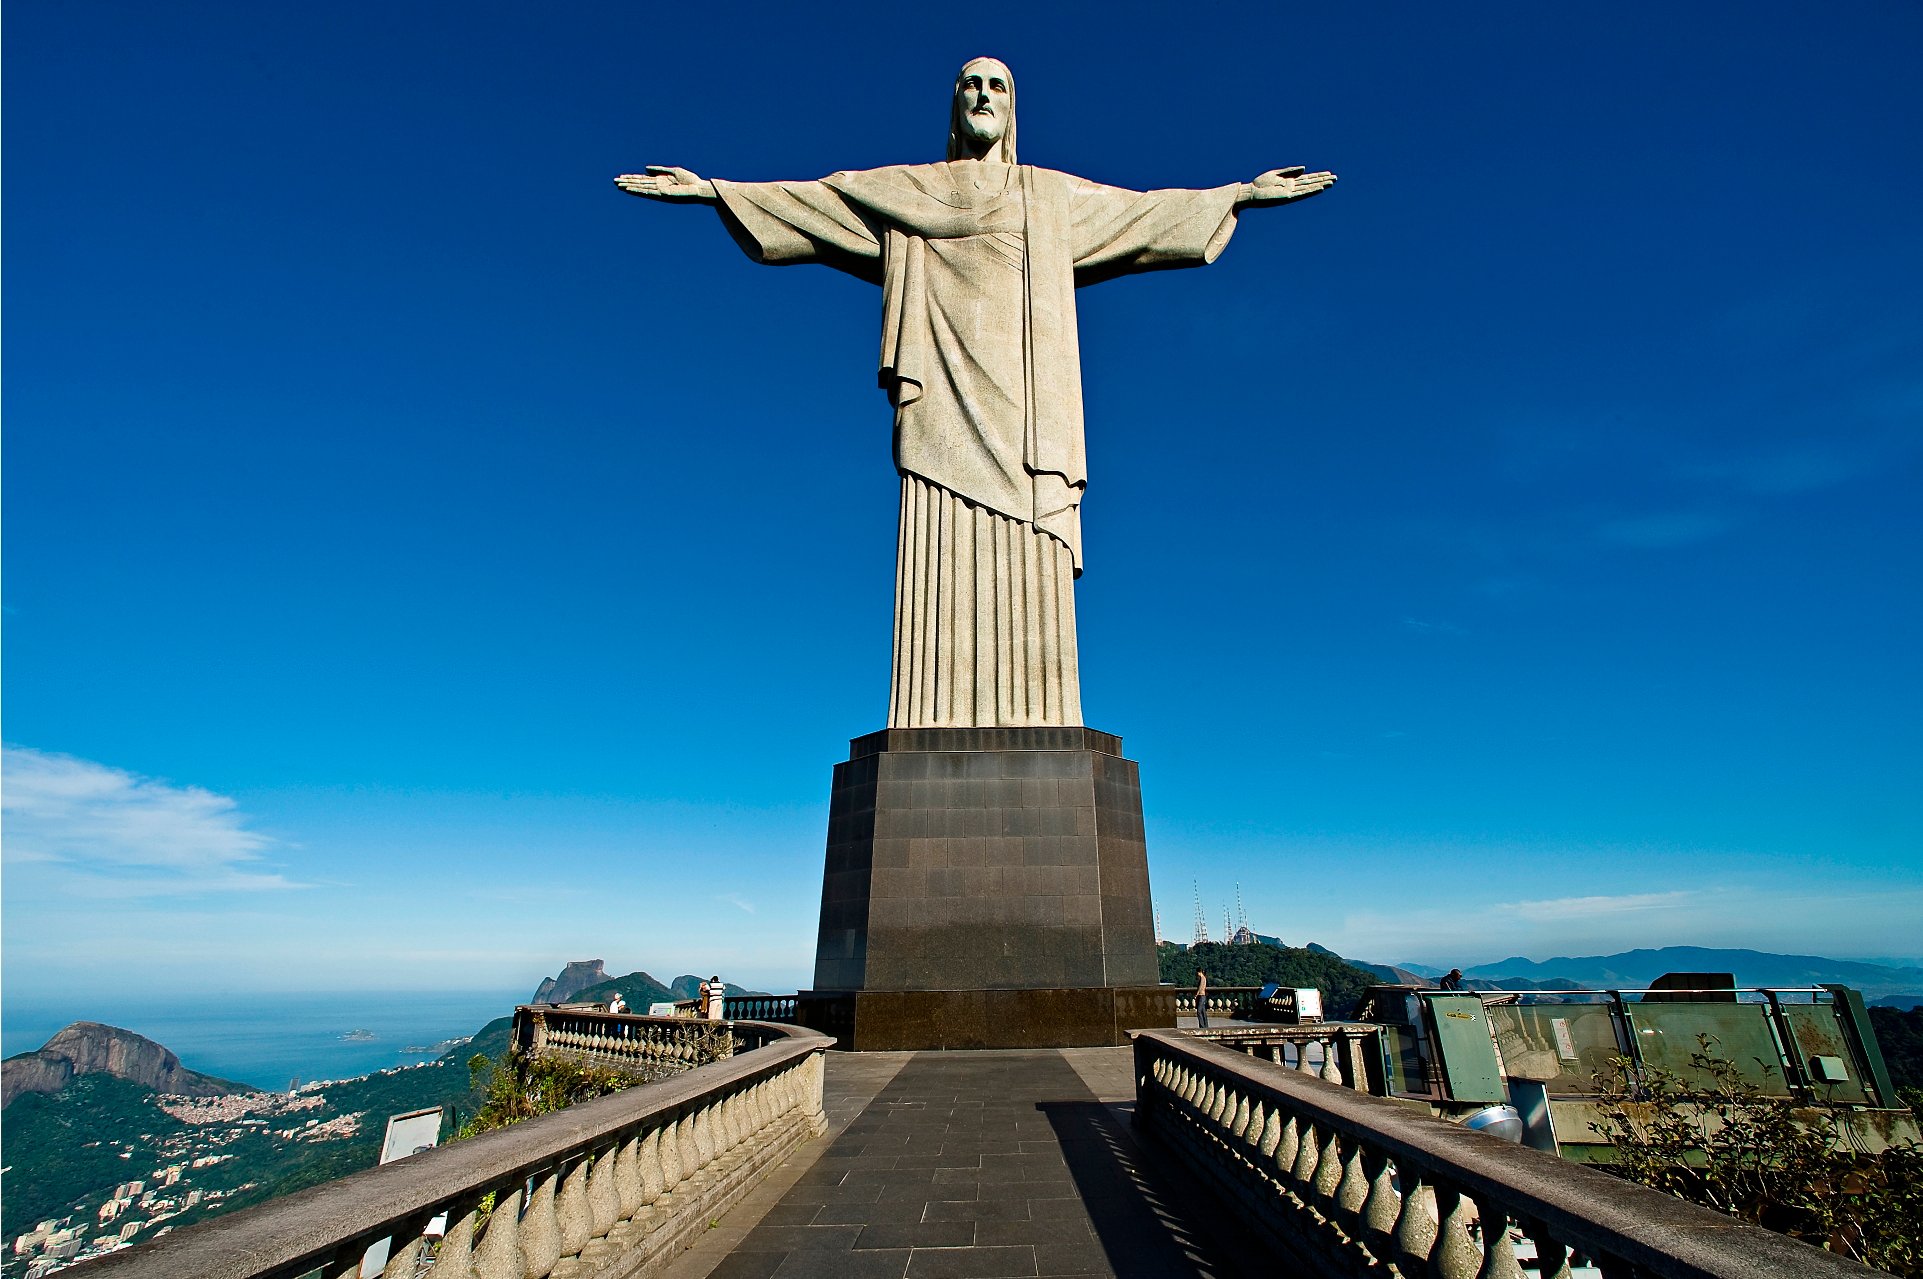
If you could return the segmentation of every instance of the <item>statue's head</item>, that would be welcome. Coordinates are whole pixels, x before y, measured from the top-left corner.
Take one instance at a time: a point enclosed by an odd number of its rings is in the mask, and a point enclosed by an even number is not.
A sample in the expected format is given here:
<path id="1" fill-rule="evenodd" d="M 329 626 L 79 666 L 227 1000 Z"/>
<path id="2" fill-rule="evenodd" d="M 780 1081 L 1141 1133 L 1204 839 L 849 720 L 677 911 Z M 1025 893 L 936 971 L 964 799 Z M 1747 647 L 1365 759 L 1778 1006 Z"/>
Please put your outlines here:
<path id="1" fill-rule="evenodd" d="M 1003 161 L 1016 164 L 1015 94 L 1012 73 L 998 58 L 978 57 L 967 61 L 958 73 L 951 108 L 951 121 L 947 152 L 948 160 L 977 157 L 1000 141 Z"/>

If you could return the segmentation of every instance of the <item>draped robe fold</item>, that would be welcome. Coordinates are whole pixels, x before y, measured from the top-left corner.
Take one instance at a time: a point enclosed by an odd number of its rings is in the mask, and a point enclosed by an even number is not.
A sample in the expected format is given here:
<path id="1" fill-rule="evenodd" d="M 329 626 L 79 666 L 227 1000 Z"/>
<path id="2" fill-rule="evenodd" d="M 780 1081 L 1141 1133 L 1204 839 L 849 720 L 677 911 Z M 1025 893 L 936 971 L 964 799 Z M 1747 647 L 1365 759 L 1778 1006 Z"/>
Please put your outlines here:
<path id="1" fill-rule="evenodd" d="M 1232 235 L 1238 187 L 1135 192 L 1040 168 L 960 161 L 833 174 L 817 182 L 713 183 L 726 227 L 752 259 L 772 265 L 822 263 L 882 286 L 883 318 L 879 379 L 895 408 L 895 460 L 902 482 L 890 727 L 1078 725 L 1081 713 L 1072 585 L 1082 566 L 1079 506 L 1087 482 L 1074 288 L 1120 275 L 1212 263 Z"/>

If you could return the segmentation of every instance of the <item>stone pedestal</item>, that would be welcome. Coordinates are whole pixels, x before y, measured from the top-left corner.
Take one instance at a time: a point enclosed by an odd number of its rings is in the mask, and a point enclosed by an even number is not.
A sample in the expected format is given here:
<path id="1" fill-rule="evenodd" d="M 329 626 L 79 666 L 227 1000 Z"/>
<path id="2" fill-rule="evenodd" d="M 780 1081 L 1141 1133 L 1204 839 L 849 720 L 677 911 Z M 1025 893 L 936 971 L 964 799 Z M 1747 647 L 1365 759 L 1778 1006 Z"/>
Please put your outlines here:
<path id="1" fill-rule="evenodd" d="M 1137 766 L 1122 756 L 1120 738 L 1081 727 L 886 730 L 854 740 L 849 760 L 835 766 L 814 991 L 802 992 L 798 1013 L 804 1024 L 835 1034 L 851 1048 L 1070 1046 L 1122 1043 L 1126 1029 L 1174 1024 L 1173 1001 L 1159 995 Z"/>

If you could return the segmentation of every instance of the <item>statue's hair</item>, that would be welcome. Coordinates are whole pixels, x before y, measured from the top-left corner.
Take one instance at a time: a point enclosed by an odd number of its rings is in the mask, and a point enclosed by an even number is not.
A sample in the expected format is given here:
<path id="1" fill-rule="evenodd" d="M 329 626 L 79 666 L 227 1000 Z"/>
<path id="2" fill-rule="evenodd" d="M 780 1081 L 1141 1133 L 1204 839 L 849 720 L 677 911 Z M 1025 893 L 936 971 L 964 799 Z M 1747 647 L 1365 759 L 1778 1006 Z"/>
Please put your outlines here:
<path id="1" fill-rule="evenodd" d="M 1015 89 L 1014 79 L 1006 64 L 995 58 L 983 56 L 969 59 L 957 73 L 954 92 L 951 96 L 951 115 L 946 157 L 950 161 L 967 157 L 970 153 L 962 140 L 964 136 L 959 97 L 963 78 L 976 66 L 986 64 L 999 68 L 1008 85 L 1009 93 L 1008 117 L 1002 141 L 1004 159 L 1011 165 L 1017 163 Z"/>

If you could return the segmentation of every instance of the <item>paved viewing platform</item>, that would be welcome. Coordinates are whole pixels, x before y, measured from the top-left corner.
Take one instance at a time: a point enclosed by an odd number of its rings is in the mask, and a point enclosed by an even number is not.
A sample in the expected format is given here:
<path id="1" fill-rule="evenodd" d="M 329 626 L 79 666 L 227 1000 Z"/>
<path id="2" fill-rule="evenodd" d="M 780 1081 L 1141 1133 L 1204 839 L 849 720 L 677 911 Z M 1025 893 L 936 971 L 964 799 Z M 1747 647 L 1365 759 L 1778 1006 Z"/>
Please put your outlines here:
<path id="1" fill-rule="evenodd" d="M 1143 1151 L 1129 1121 L 1135 1099 L 1129 1048 L 827 1055 L 825 1085 L 828 1134 L 801 1147 L 663 1273 L 676 1279 L 765 1279 L 772 1276 L 870 1277 L 1111 1276 L 1223 1275 L 1273 1270 L 1273 1253 L 1258 1255 L 1236 1225 L 1234 1207 L 1205 1198 L 1180 1175 L 1179 1165 Z"/>

